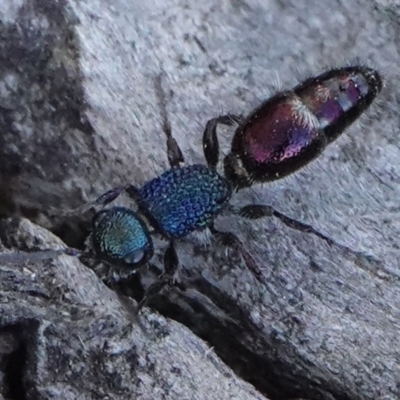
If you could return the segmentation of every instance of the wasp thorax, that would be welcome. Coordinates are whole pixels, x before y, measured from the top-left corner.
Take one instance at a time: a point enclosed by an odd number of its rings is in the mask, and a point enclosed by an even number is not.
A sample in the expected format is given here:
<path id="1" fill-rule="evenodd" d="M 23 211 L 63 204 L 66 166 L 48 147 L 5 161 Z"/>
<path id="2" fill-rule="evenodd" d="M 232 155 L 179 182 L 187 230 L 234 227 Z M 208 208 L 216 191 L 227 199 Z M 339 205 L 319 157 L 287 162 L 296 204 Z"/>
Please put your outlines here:
<path id="1" fill-rule="evenodd" d="M 138 203 L 141 211 L 158 230 L 168 237 L 173 238 L 182 237 L 193 231 L 207 227 L 230 199 L 231 193 L 228 182 L 214 170 L 204 165 L 191 165 L 180 168 L 174 168 L 165 172 L 160 176 L 146 183 L 139 191 L 140 196 Z"/>
<path id="2" fill-rule="evenodd" d="M 309 78 L 291 91 L 282 92 L 265 101 L 260 107 L 253 111 L 237 129 L 233 138 L 231 154 L 227 156 L 224 163 L 226 176 L 239 188 L 249 186 L 256 182 L 265 182 L 279 179 L 292 173 L 304 166 L 319 155 L 329 143 L 334 140 L 368 108 L 382 87 L 382 80 L 377 71 L 364 67 L 357 66 L 331 70 L 316 77 Z"/>
<path id="3" fill-rule="evenodd" d="M 139 216 L 133 211 L 129 209 L 121 207 L 115 207 L 110 209 L 99 212 L 94 218 L 93 222 L 92 241 L 93 249 L 98 257 L 112 263 L 123 267 L 132 268 L 136 268 L 142 265 L 152 257 L 153 251 L 153 246 L 150 234 L 146 226 Z"/>

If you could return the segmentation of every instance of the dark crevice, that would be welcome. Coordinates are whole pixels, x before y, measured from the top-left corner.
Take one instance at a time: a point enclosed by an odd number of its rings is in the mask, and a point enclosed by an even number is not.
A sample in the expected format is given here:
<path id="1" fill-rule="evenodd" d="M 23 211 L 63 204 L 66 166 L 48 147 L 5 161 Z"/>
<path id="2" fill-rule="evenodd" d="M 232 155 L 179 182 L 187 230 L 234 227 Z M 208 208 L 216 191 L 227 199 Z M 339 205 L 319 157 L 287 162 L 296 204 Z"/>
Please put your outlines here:
<path id="1" fill-rule="evenodd" d="M 39 394 L 35 385 L 37 379 L 34 366 L 37 362 L 35 349 L 37 345 L 36 341 L 39 325 L 39 321 L 32 319 L 26 319 L 21 323 L 13 325 L 9 325 L 0 329 L 0 336 L 3 334 L 9 335 L 13 338 L 14 344 L 12 351 L 4 356 L 0 368 L 4 375 L 4 392 L 6 400 L 33 400 L 42 398 Z"/>
<path id="2" fill-rule="evenodd" d="M 52 229 L 52 233 L 59 237 L 70 247 L 82 250 L 85 248 L 85 242 L 87 238 L 90 233 L 91 227 L 91 220 L 83 216 L 75 216 L 71 217 L 58 218 Z"/>
<path id="3" fill-rule="evenodd" d="M 5 397 L 11 400 L 26 400 L 28 399 L 26 395 L 23 380 L 23 374 L 26 363 L 27 357 L 27 351 L 22 342 L 18 349 L 14 352 L 4 357 L 4 381 L 6 389 L 5 392 Z"/>
<path id="4" fill-rule="evenodd" d="M 22 337 L 22 332 L 20 326 L 9 326 L 0 331 L 1 334 L 5 334 L 12 335 L 16 345 L 14 349 L 3 357 L 1 365 L 1 369 L 4 375 L 4 397 L 10 400 L 28 400 L 25 386 L 24 377 L 26 370 L 28 355 L 28 351 L 25 343 Z"/>
<path id="5" fill-rule="evenodd" d="M 250 383 L 261 393 L 272 400 L 287 400 L 300 397 L 310 400 L 324 400 L 330 398 L 338 400 L 356 400 L 336 387 L 329 387 L 326 381 L 324 386 L 318 385 L 304 374 L 294 374 L 293 365 L 289 365 L 280 357 L 279 353 L 286 354 L 294 352 L 289 346 L 278 341 L 274 342 L 273 337 L 265 338 L 261 336 L 253 337 L 252 333 L 258 330 L 235 302 L 207 282 L 203 280 L 192 284 L 197 289 L 189 289 L 187 292 L 173 289 L 168 294 L 155 297 L 148 303 L 164 316 L 175 320 L 191 329 L 193 333 L 209 343 L 219 357 L 242 379 Z M 210 299 L 214 300 L 211 306 L 207 305 Z M 263 349 L 263 354 L 258 354 L 258 349 Z"/>

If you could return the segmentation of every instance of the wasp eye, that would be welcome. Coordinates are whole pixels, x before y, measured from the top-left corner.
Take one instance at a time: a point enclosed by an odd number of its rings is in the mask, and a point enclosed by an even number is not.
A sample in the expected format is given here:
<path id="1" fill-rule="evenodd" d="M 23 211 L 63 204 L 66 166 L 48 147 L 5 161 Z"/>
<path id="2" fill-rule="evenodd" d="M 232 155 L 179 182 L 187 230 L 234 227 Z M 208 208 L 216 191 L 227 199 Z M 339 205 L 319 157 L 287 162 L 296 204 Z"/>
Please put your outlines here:
<path id="1" fill-rule="evenodd" d="M 136 251 L 129 254 L 124 258 L 124 262 L 127 264 L 137 264 L 142 260 L 145 255 L 145 253 L 143 249 L 140 249 Z"/>

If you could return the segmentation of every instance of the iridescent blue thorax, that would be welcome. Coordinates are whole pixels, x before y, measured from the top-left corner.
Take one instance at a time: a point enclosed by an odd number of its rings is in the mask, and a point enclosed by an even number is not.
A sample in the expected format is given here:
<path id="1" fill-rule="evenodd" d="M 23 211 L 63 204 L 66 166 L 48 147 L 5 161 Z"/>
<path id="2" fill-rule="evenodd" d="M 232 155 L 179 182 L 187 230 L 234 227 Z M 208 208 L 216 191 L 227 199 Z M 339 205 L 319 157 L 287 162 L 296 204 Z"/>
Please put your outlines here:
<path id="1" fill-rule="evenodd" d="M 174 168 L 167 171 L 160 176 L 146 183 L 139 191 L 139 208 L 148 217 L 150 221 L 160 232 L 169 237 L 182 237 L 193 231 L 207 227 L 231 197 L 231 190 L 227 181 L 214 170 L 204 165 L 192 165 L 181 168 Z"/>

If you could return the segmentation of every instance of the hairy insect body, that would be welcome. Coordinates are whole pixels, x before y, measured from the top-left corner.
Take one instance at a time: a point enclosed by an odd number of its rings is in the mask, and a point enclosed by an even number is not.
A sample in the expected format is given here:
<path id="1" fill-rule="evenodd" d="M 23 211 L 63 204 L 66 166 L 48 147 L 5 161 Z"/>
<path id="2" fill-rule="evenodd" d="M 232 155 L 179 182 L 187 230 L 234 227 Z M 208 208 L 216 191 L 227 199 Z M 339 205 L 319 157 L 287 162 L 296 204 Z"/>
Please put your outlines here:
<path id="1" fill-rule="evenodd" d="M 310 228 L 295 221 L 268 206 L 260 204 L 250 204 L 237 209 L 227 207 L 233 192 L 257 183 L 276 180 L 295 172 L 314 159 L 369 107 L 382 87 L 382 79 L 377 71 L 360 65 L 327 71 L 315 77 L 309 78 L 292 89 L 277 94 L 264 102 L 245 119 L 231 114 L 219 116 L 208 121 L 203 134 L 203 148 L 207 165 L 181 165 L 185 159 L 172 133 L 164 111 L 164 131 L 167 137 L 167 153 L 170 165 L 170 169 L 138 188 L 132 185 L 112 189 L 98 198 L 93 205 L 106 205 L 126 191 L 138 206 L 138 213 L 117 207 L 99 213 L 94 220 L 92 236 L 94 251 L 99 258 L 128 266 L 135 270 L 153 256 L 153 244 L 146 224 L 150 224 L 154 231 L 169 241 L 169 245 L 164 255 L 165 274 L 160 282 L 165 284 L 178 268 L 178 259 L 175 249 L 175 239 L 185 237 L 193 231 L 200 231 L 208 227 L 211 234 L 224 243 L 239 249 L 258 279 L 261 274 L 237 237 L 229 232 L 219 232 L 213 224 L 218 214 L 225 210 L 247 218 L 255 219 L 273 215 L 289 226 L 309 232 Z M 224 175 L 217 173 L 220 156 L 217 128 L 220 124 L 231 125 L 238 123 L 229 154 L 223 159 Z M 159 289 L 159 282 L 149 292 Z"/>
<path id="2" fill-rule="evenodd" d="M 112 202 L 122 193 L 126 192 L 137 205 L 137 212 L 121 207 L 115 207 L 98 212 L 93 221 L 92 241 L 94 257 L 134 272 L 141 266 L 149 262 L 153 254 L 153 245 L 148 224 L 169 243 L 164 255 L 164 271 L 156 282 L 148 288 L 139 308 L 153 295 L 172 280 L 179 264 L 175 246 L 175 238 L 183 238 L 193 231 L 200 231 L 208 227 L 209 233 L 221 242 L 238 250 L 255 277 L 261 282 L 263 274 L 252 257 L 235 234 L 218 230 L 214 225 L 214 218 L 224 210 L 245 218 L 256 219 L 271 216 L 275 216 L 288 226 L 330 240 L 307 225 L 292 219 L 267 205 L 259 204 L 247 204 L 238 209 L 227 206 L 233 192 L 257 183 L 276 180 L 295 172 L 314 159 L 369 107 L 382 87 L 382 79 L 377 71 L 360 65 L 327 71 L 319 76 L 308 79 L 291 90 L 281 92 L 264 102 L 245 119 L 231 114 L 219 116 L 208 121 L 203 134 L 203 149 L 207 165 L 182 165 L 184 158 L 178 144 L 172 135 L 163 100 L 163 125 L 167 140 L 167 152 L 170 169 L 140 187 L 129 185 L 112 189 L 81 208 L 86 211 L 89 206 L 104 206 Z M 239 124 L 235 132 L 229 154 L 223 159 L 224 175 L 217 173 L 220 155 L 217 127 L 221 124 L 228 125 Z"/>
<path id="3" fill-rule="evenodd" d="M 159 232 L 170 238 L 177 238 L 185 236 L 193 231 L 206 228 L 222 210 L 231 197 L 231 190 L 227 181 L 213 169 L 203 165 L 191 165 L 180 168 L 173 168 L 165 172 L 160 176 L 148 182 L 138 190 L 137 200 L 139 208 Z"/>
<path id="4" fill-rule="evenodd" d="M 231 181 L 237 181 L 237 188 L 250 186 L 256 182 L 265 182 L 279 179 L 292 173 L 304 166 L 319 155 L 329 143 L 333 141 L 368 108 L 382 87 L 382 81 L 378 72 L 366 67 L 355 66 L 339 69 L 334 69 L 318 76 L 308 79 L 290 91 L 282 92 L 267 100 L 240 124 L 234 135 L 231 152 L 224 161 L 225 174 Z"/>

